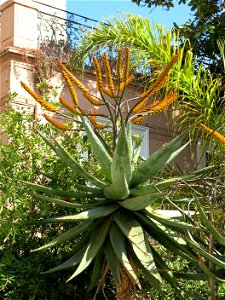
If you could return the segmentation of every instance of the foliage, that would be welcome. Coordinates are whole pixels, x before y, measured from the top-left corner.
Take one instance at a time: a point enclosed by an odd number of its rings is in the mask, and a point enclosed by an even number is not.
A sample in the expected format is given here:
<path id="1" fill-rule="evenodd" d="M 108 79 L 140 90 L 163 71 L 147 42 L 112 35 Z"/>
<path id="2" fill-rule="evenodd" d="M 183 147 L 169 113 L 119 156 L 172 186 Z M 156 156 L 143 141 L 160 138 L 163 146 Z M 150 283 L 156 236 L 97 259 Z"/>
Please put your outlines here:
<path id="1" fill-rule="evenodd" d="M 225 5 L 223 0 L 206 1 L 192 0 L 182 0 L 176 1 L 179 5 L 186 4 L 190 6 L 192 15 L 192 19 L 187 20 L 183 25 L 179 26 L 174 22 L 174 29 L 179 31 L 182 38 L 189 39 L 191 43 L 194 55 L 197 55 L 199 62 L 204 62 L 209 70 L 213 73 L 218 74 L 223 74 L 223 63 L 220 56 L 220 52 L 217 46 L 217 40 L 225 40 L 224 29 L 225 25 L 224 16 L 224 11 Z M 146 6 L 150 8 L 158 6 L 164 7 L 169 10 L 174 7 L 175 1 L 173 0 L 131 0 L 136 4 Z"/>
<path id="2" fill-rule="evenodd" d="M 107 47 L 129 47 L 131 50 L 131 60 L 134 67 L 135 73 L 144 72 L 146 85 L 151 84 L 162 70 L 162 66 L 169 62 L 175 53 L 179 52 L 180 55 L 177 63 L 173 65 L 169 73 L 169 77 L 164 87 L 168 90 L 173 89 L 179 93 L 179 98 L 174 104 L 174 110 L 171 121 L 174 125 L 174 130 L 178 130 L 195 123 L 197 125 L 202 122 L 206 124 L 210 127 L 216 129 L 223 134 L 224 112 L 223 86 L 221 77 L 216 78 L 204 67 L 197 62 L 192 51 L 192 46 L 188 39 L 180 42 L 180 37 L 176 31 L 168 30 L 166 32 L 160 24 L 152 25 L 148 20 L 139 16 L 129 15 L 122 15 L 118 18 L 113 18 L 107 21 L 109 26 L 101 22 L 98 28 L 86 34 L 82 42 L 78 47 L 74 56 L 71 62 L 72 67 L 78 67 L 85 63 L 85 58 L 89 55 L 93 54 L 99 48 L 107 49 Z M 197 140 L 202 139 L 204 147 L 208 146 L 209 139 L 194 127 L 191 133 L 193 139 Z M 223 155 L 218 152 L 213 153 L 215 160 L 219 161 Z M 162 96 L 160 93 L 157 96 L 159 100 Z"/>
<path id="3" fill-rule="evenodd" d="M 59 133 L 47 125 L 40 125 L 36 120 L 34 126 L 34 116 L 23 111 L 16 111 L 11 108 L 11 102 L 16 95 L 14 93 L 8 100 L 6 110 L 0 116 L 0 124 L 6 141 L 0 145 L 0 188 L 1 192 L 0 197 L 0 238 L 1 242 L 0 249 L 0 299 L 52 299 L 64 299 L 64 297 L 71 299 L 84 299 L 84 295 L 80 296 L 80 289 L 85 288 L 85 283 L 88 279 L 87 273 L 81 276 L 72 284 L 66 284 L 65 281 L 69 273 L 65 271 L 58 274 L 44 275 L 40 276 L 40 271 L 43 271 L 47 266 L 52 267 L 61 260 L 63 261 L 67 256 L 72 246 L 68 245 L 58 253 L 58 250 L 37 254 L 29 253 L 40 244 L 40 239 L 47 241 L 60 232 L 62 228 L 54 224 L 50 226 L 42 224 L 35 224 L 34 220 L 68 212 L 68 209 L 59 207 L 36 199 L 32 199 L 22 181 L 41 182 L 47 186 L 52 188 L 56 188 L 68 189 L 75 178 L 71 174 L 70 169 L 65 166 L 49 149 L 35 131 L 39 127 L 47 131 L 57 138 Z M 84 160 L 83 155 L 83 151 L 88 150 L 87 142 L 80 136 L 76 133 L 68 135 L 64 135 L 59 137 L 64 146 L 69 149 L 77 159 Z M 60 182 L 57 176 L 63 177 L 64 181 Z M 48 173 L 47 177 L 42 174 Z M 84 164 L 89 165 L 85 160 Z"/>
<path id="4" fill-rule="evenodd" d="M 161 102 L 150 103 L 148 97 L 156 94 L 163 86 L 169 72 L 180 56 L 176 54 L 164 68 L 149 88 L 137 98 L 136 104 L 130 104 L 134 99 L 125 99 L 124 90 L 129 78 L 129 52 L 127 48 L 123 57 L 123 51 L 118 51 L 115 77 L 112 73 L 107 55 L 103 53 L 103 59 L 106 75 L 106 87 L 103 82 L 99 61 L 94 57 L 97 88 L 101 97 L 90 94 L 87 88 L 60 63 L 59 63 L 73 101 L 73 106 L 61 98 L 61 103 L 75 116 L 74 120 L 77 127 L 82 123 L 90 143 L 93 154 L 101 170 L 100 174 L 89 173 L 70 152 L 51 135 L 39 132 L 40 136 L 62 161 L 82 180 L 78 183 L 74 182 L 75 191 L 54 189 L 50 190 L 43 185 L 27 182 L 26 185 L 34 190 L 31 194 L 34 198 L 46 201 L 66 207 L 75 208 L 80 207 L 80 212 L 61 216 L 50 217 L 42 220 L 43 224 L 47 223 L 72 224 L 70 228 L 35 251 L 44 250 L 75 240 L 74 248 L 69 258 L 61 264 L 48 270 L 46 274 L 69 268 L 76 268 L 68 280 L 69 282 L 88 268 L 92 268 L 91 277 L 88 288 L 90 292 L 97 287 L 94 299 L 100 287 L 104 285 L 106 275 L 110 269 L 117 288 L 117 299 L 124 299 L 125 294 L 129 296 L 132 290 L 136 294 L 136 287 L 144 294 L 142 287 L 142 277 L 138 276 L 138 271 L 163 296 L 165 295 L 162 288 L 164 280 L 174 288 L 177 298 L 183 299 L 182 287 L 179 283 L 179 278 L 196 278 L 202 280 L 208 280 L 215 277 L 220 280 L 222 275 L 216 271 L 225 267 L 223 255 L 216 251 L 207 252 L 207 233 L 217 232 L 216 239 L 218 243 L 225 245 L 225 240 L 208 220 L 203 209 L 201 213 L 201 219 L 207 224 L 206 228 L 202 228 L 198 217 L 193 216 L 194 212 L 188 209 L 205 202 L 200 191 L 195 187 L 199 179 L 207 173 L 207 169 L 201 170 L 189 175 L 160 180 L 156 177 L 189 143 L 181 145 L 188 132 L 183 132 L 135 168 L 133 164 L 134 152 L 132 144 L 130 123 L 139 121 L 149 115 L 160 111 L 172 103 L 177 97 L 171 97 L 171 90 Z M 72 83 L 81 91 L 89 102 L 98 106 L 104 105 L 107 110 L 107 125 L 112 129 L 112 144 L 106 143 L 99 130 L 105 125 L 98 122 L 96 116 L 102 116 L 102 112 L 84 111 L 79 103 L 76 91 Z M 183 274 L 171 269 L 160 253 L 158 245 L 161 245 L 171 253 L 186 260 L 194 265 L 193 272 Z M 170 199 L 167 188 L 173 189 L 178 181 L 181 187 L 190 188 L 192 197 Z M 52 111 L 53 107 L 22 83 L 27 91 L 48 110 Z M 45 115 L 46 119 L 63 131 L 71 129 L 72 124 L 63 124 Z M 166 202 L 175 209 L 171 210 L 159 209 L 161 205 Z M 177 200 L 186 205 L 187 210 L 181 209 L 176 205 Z M 62 199 L 66 192 L 70 203 Z M 76 236 L 80 236 L 80 241 L 76 240 Z M 61 115 L 57 109 L 53 111 Z M 127 110 L 123 111 L 126 103 Z"/>

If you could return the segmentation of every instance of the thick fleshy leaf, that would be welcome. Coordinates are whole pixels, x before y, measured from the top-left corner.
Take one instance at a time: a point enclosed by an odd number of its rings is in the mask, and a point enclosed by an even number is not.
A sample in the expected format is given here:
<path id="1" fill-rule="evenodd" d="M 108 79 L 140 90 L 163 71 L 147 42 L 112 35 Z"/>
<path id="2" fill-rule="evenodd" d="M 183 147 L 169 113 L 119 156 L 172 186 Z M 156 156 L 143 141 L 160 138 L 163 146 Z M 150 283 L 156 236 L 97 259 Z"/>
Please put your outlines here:
<path id="1" fill-rule="evenodd" d="M 128 187 L 130 182 L 131 176 L 131 171 L 132 173 L 131 166 L 130 147 L 129 143 L 126 129 L 124 125 L 122 125 L 121 129 L 113 156 L 112 164 L 111 169 L 112 183 L 115 185 L 118 181 L 123 180 L 123 173 L 124 173 Z"/>
<path id="2" fill-rule="evenodd" d="M 133 149 L 132 136 L 132 132 L 131 125 L 129 122 L 127 125 L 127 142 L 129 153 L 130 161 L 133 161 Z"/>
<path id="3" fill-rule="evenodd" d="M 155 213 L 160 216 L 162 216 L 162 217 L 167 219 L 174 218 L 179 218 L 185 216 L 178 210 L 163 210 L 157 209 L 153 211 L 155 212 L 153 213 Z M 197 213 L 194 211 L 188 211 L 184 210 L 183 212 L 188 215 L 191 216 L 195 215 Z"/>
<path id="4" fill-rule="evenodd" d="M 210 232 L 213 235 L 214 239 L 222 245 L 225 246 L 225 237 L 220 234 L 213 225 L 211 221 L 207 218 L 207 216 L 201 206 L 199 202 L 197 202 L 198 211 L 202 220 L 202 221 L 205 226 Z"/>
<path id="5" fill-rule="evenodd" d="M 163 215 L 161 215 L 159 210 L 154 210 L 150 207 L 146 207 L 144 212 L 145 214 L 145 215 L 168 227 L 176 229 L 176 231 L 180 232 L 184 232 L 186 230 L 190 230 L 199 231 L 201 227 L 197 227 L 191 224 L 174 219 L 169 219 L 168 216 L 165 215 L 165 210 Z"/>
<path id="6" fill-rule="evenodd" d="M 109 182 L 111 182 L 111 167 L 112 159 L 105 148 L 102 143 L 93 130 L 90 125 L 85 118 L 81 116 L 82 121 L 92 149 L 97 160 L 100 165 L 105 176 L 105 179 Z"/>
<path id="7" fill-rule="evenodd" d="M 110 238 L 112 245 L 114 251 L 119 261 L 120 261 L 122 265 L 125 269 L 128 275 L 134 284 L 139 284 L 139 280 L 137 275 L 133 269 L 128 258 L 126 248 L 126 239 L 125 237 L 120 230 L 116 225 L 115 225 L 111 227 L 110 232 Z"/>
<path id="8" fill-rule="evenodd" d="M 221 255 L 221 256 L 211 254 L 206 251 L 199 245 L 194 241 L 189 232 L 188 235 L 189 236 L 183 236 L 184 240 L 199 254 L 203 257 L 214 263 L 216 266 L 221 267 L 224 269 L 225 269 L 225 264 L 224 260 L 225 256 Z"/>
<path id="9" fill-rule="evenodd" d="M 158 193 L 154 193 L 152 194 L 147 194 L 145 195 L 132 198 L 129 198 L 123 201 L 117 202 L 123 207 L 132 211 L 136 211 L 141 210 L 161 199 L 162 199 L 163 195 Z"/>
<path id="10" fill-rule="evenodd" d="M 47 187 L 38 184 L 30 183 L 32 182 L 20 181 L 30 187 L 36 191 L 43 192 L 46 194 L 53 195 L 70 198 L 71 199 L 87 198 L 88 196 L 91 197 L 95 197 L 101 195 L 102 193 L 100 189 L 94 189 L 92 190 L 92 194 L 89 194 L 85 192 L 79 192 L 69 191 L 59 190 Z"/>
<path id="11" fill-rule="evenodd" d="M 92 222 L 87 221 L 81 223 L 66 231 L 57 237 L 52 240 L 48 243 L 32 251 L 32 252 L 37 251 L 43 250 L 57 245 L 68 241 L 72 239 L 82 233 L 90 229 L 90 225 Z"/>
<path id="12" fill-rule="evenodd" d="M 86 247 L 84 247 L 78 251 L 71 257 L 63 263 L 53 268 L 52 268 L 45 272 L 42 272 L 42 274 L 46 274 L 55 272 L 74 267 L 78 265 L 80 263 L 85 252 Z"/>
<path id="13" fill-rule="evenodd" d="M 93 176 L 89 173 L 74 159 L 69 152 L 52 137 L 51 136 L 51 141 L 41 133 L 39 131 L 38 133 L 50 148 L 56 153 L 58 157 L 62 159 L 63 161 L 74 173 L 95 185 L 96 186 L 102 188 L 106 186 L 106 184 Z"/>
<path id="14" fill-rule="evenodd" d="M 103 271 L 104 262 L 104 258 L 103 253 L 101 253 L 101 252 L 97 254 L 94 261 L 93 268 L 91 273 L 91 277 L 87 288 L 87 292 L 90 292 L 96 287 L 97 283 L 99 280 Z"/>
<path id="15" fill-rule="evenodd" d="M 158 272 L 157 268 L 154 261 L 149 243 L 145 236 L 143 229 L 139 222 L 134 219 L 132 215 L 128 214 L 121 214 L 117 213 L 114 217 L 117 224 L 120 229 L 131 243 L 134 252 L 141 263 L 146 270 L 160 282 L 161 282 L 161 277 Z"/>
<path id="16" fill-rule="evenodd" d="M 145 161 L 133 172 L 130 186 L 135 187 L 153 177 L 163 169 L 166 165 L 169 160 L 170 162 L 170 158 L 175 158 L 174 152 L 175 153 L 179 154 L 179 151 L 175 152 L 177 148 L 187 134 L 187 132 L 185 131 L 174 139 L 162 147 L 157 151 L 153 154 Z M 183 149 L 183 145 L 181 148 Z"/>
<path id="17" fill-rule="evenodd" d="M 120 270 L 121 266 L 120 262 L 117 257 L 112 247 L 110 240 L 109 239 L 105 245 L 104 244 L 104 249 L 103 249 L 108 265 L 114 279 L 116 283 L 122 282 L 121 281 Z"/>
<path id="18" fill-rule="evenodd" d="M 67 281 L 67 282 L 71 280 L 79 274 L 88 267 L 93 260 L 99 252 L 102 247 L 108 232 L 110 226 L 111 220 L 106 220 L 94 228 L 94 229 L 91 236 L 90 241 L 83 255 L 83 257 L 78 267 L 74 273 Z"/>
<path id="19" fill-rule="evenodd" d="M 177 177 L 167 179 L 162 181 L 153 183 L 148 185 L 140 186 L 135 187 L 137 188 L 131 189 L 130 190 L 130 194 L 136 196 L 141 196 L 146 194 L 155 193 L 159 191 L 163 191 L 163 190 L 168 188 L 176 184 L 178 184 L 186 180 L 190 179 L 194 177 L 194 175 L 189 175 L 185 176 Z"/>
<path id="20" fill-rule="evenodd" d="M 127 198 L 129 194 L 129 190 L 125 175 L 122 169 L 120 174 L 121 175 L 117 177 L 117 180 L 115 179 L 114 183 L 110 185 L 106 188 L 104 190 L 104 194 L 108 199 L 121 200 L 125 199 Z"/>
<path id="21" fill-rule="evenodd" d="M 99 218 L 104 217 L 111 214 L 117 209 L 119 208 L 119 205 L 115 204 L 111 204 L 111 205 L 96 207 L 96 208 L 81 212 L 81 213 L 75 215 L 71 215 L 60 217 L 55 217 L 42 220 L 42 221 L 47 223 L 58 222 L 76 222 L 84 220 L 91 220 Z"/>
<path id="22" fill-rule="evenodd" d="M 39 199 L 53 203 L 60 206 L 76 209 L 76 208 L 85 209 L 92 208 L 93 206 L 93 204 L 83 204 L 70 202 L 62 200 L 55 198 L 53 198 L 36 193 L 32 193 L 31 195 Z"/>
<path id="23" fill-rule="evenodd" d="M 178 295 L 179 295 L 180 299 L 185 299 L 181 296 L 181 292 L 178 281 L 176 279 L 174 276 L 173 272 L 170 271 L 168 267 L 164 261 L 162 257 L 154 248 L 155 247 L 151 247 L 152 251 L 152 253 L 154 257 L 157 267 L 160 271 L 160 275 L 174 288 Z"/>
<path id="24" fill-rule="evenodd" d="M 166 163 L 166 165 L 168 165 L 182 152 L 190 143 L 190 141 L 188 142 L 175 151 L 173 153 L 169 158 Z"/>
<path id="25" fill-rule="evenodd" d="M 173 253 L 184 258 L 185 260 L 190 261 L 196 262 L 197 260 L 195 253 L 191 248 L 186 247 L 183 243 L 179 243 L 179 240 L 176 238 L 172 238 L 174 237 L 163 230 L 158 226 L 150 219 L 143 215 L 142 213 L 136 212 L 136 215 L 140 221 L 141 225 L 143 226 L 145 230 L 151 237 L 157 241 L 167 249 Z"/>

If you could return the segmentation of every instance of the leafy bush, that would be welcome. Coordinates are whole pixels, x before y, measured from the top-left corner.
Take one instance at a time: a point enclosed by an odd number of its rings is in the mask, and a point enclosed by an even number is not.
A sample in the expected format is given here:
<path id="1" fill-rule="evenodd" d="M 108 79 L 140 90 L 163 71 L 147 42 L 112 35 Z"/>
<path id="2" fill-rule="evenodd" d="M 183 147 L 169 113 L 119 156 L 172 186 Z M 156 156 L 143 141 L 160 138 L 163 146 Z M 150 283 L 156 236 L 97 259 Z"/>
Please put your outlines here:
<path id="1" fill-rule="evenodd" d="M 65 283 L 68 276 L 67 271 L 42 276 L 40 272 L 52 266 L 66 258 L 71 249 L 70 244 L 59 251 L 55 249 L 41 253 L 30 253 L 40 245 L 40 240 L 47 241 L 63 230 L 59 225 L 36 224 L 35 220 L 63 213 L 69 213 L 66 209 L 32 198 L 29 194 L 22 181 L 41 182 L 50 187 L 68 189 L 72 181 L 80 179 L 72 176 L 71 171 L 53 154 L 35 131 L 40 125 L 45 132 L 49 132 L 58 139 L 58 131 L 51 129 L 49 125 L 34 124 L 33 114 L 13 110 L 9 105 L 4 113 L 0 115 L 0 121 L 1 127 L 8 142 L 0 144 L 0 213 L 1 217 L 0 228 L 0 270 L 0 299 L 66 299 L 84 299 L 83 290 L 90 274 L 86 273 L 79 277 L 71 283 Z M 89 149 L 85 139 L 75 132 L 69 135 L 65 134 L 60 136 L 61 141 L 73 154 L 76 158 L 86 163 L 83 153 Z M 59 183 L 57 178 L 65 178 Z M 14 95 L 7 100 L 10 102 Z"/>

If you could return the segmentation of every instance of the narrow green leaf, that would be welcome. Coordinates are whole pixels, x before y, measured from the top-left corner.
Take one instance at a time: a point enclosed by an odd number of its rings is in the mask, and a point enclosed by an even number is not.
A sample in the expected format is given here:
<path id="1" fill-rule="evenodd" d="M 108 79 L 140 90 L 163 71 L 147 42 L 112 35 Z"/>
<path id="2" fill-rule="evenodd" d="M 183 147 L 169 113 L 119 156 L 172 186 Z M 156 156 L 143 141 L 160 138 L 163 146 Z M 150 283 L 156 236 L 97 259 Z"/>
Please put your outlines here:
<path id="1" fill-rule="evenodd" d="M 200 214 L 201 220 L 202 218 L 203 223 L 205 226 L 210 232 L 217 241 L 218 242 L 222 245 L 225 246 L 225 237 L 220 234 L 213 225 L 212 223 L 207 217 L 199 202 L 197 202 L 198 211 Z"/>
<path id="2" fill-rule="evenodd" d="M 190 141 L 188 141 L 188 142 L 172 153 L 172 154 L 169 158 L 166 163 L 166 165 L 168 165 L 182 152 L 190 143 Z"/>
<path id="3" fill-rule="evenodd" d="M 115 204 L 111 204 L 111 205 L 97 207 L 93 209 L 88 210 L 75 215 L 71 215 L 60 217 L 55 217 L 41 220 L 46 223 L 57 222 L 75 222 L 85 220 L 91 220 L 104 217 L 109 215 L 113 213 L 115 210 L 119 208 L 119 205 Z"/>
<path id="4" fill-rule="evenodd" d="M 157 241 L 167 249 L 173 253 L 177 255 L 182 257 L 188 261 L 191 261 L 196 262 L 197 260 L 195 254 L 191 248 L 190 249 L 184 245 L 179 243 L 173 236 L 164 231 L 151 220 L 142 214 L 138 212 L 135 212 L 135 214 L 139 219 L 146 232 Z"/>
<path id="5" fill-rule="evenodd" d="M 110 238 L 112 245 L 114 251 L 118 259 L 121 263 L 127 272 L 128 275 L 134 284 L 138 284 L 139 282 L 138 276 L 137 275 L 134 271 L 129 261 L 126 251 L 126 239 L 125 237 L 117 226 L 116 227 L 115 225 L 110 228 Z"/>
<path id="6" fill-rule="evenodd" d="M 146 270 L 160 282 L 162 282 L 161 277 L 158 272 L 157 268 L 155 264 L 154 259 L 151 252 L 151 249 L 143 231 L 142 227 L 139 222 L 134 219 L 132 215 L 128 214 L 121 214 L 117 213 L 114 217 L 117 224 L 120 229 L 131 243 L 134 252 L 141 263 Z"/>
<path id="7" fill-rule="evenodd" d="M 33 252 L 43 250 L 57 245 L 68 241 L 72 239 L 78 235 L 90 229 L 90 224 L 93 222 L 86 221 L 88 222 L 83 222 L 79 224 L 68 230 L 52 240 L 48 243 L 34 250 L 31 251 Z"/>
<path id="8" fill-rule="evenodd" d="M 83 192 L 79 192 L 69 191 L 59 190 L 47 187 L 37 184 L 29 182 L 24 181 L 20 181 L 30 187 L 36 191 L 43 192 L 47 194 L 60 196 L 70 198 L 77 198 L 75 199 L 83 198 L 87 198 L 88 194 L 91 198 L 91 194 L 90 194 Z M 93 192 L 93 197 L 95 197 L 101 195 L 102 193 L 100 189 L 93 189 L 92 194 Z"/>
<path id="9" fill-rule="evenodd" d="M 114 251 L 110 242 L 110 240 L 108 240 L 104 247 L 104 252 L 109 268 L 116 283 L 117 283 L 121 282 L 120 271 L 121 266 L 120 262 L 117 257 Z"/>
<path id="10" fill-rule="evenodd" d="M 130 147 L 129 143 L 126 129 L 124 125 L 123 124 L 118 138 L 118 139 L 113 157 L 111 169 L 112 183 L 115 184 L 119 181 L 120 181 L 120 177 L 122 181 L 123 180 L 122 176 L 123 177 L 122 173 L 124 172 L 127 184 L 129 186 L 131 175 L 132 170 L 131 169 L 131 164 Z"/>
<path id="11" fill-rule="evenodd" d="M 200 230 L 200 227 L 197 227 L 191 224 L 189 224 L 185 222 L 179 221 L 175 219 L 169 219 L 164 216 L 166 215 L 160 215 L 158 210 L 158 212 L 154 210 L 150 207 L 146 207 L 144 212 L 146 215 L 147 216 L 159 222 L 167 227 L 170 227 L 174 229 L 179 232 L 184 232 L 184 230 Z"/>
<path id="12" fill-rule="evenodd" d="M 130 194 L 136 196 L 141 196 L 146 194 L 153 193 L 160 191 L 161 191 L 181 182 L 182 182 L 185 180 L 191 179 L 194 178 L 194 175 L 188 175 L 184 176 L 171 178 L 158 182 L 147 185 L 142 186 L 138 186 L 133 189 L 130 189 Z"/>
<path id="13" fill-rule="evenodd" d="M 162 199 L 163 195 L 158 193 L 155 193 L 151 194 L 145 194 L 145 195 L 132 198 L 129 198 L 123 201 L 117 202 L 123 207 L 132 211 L 136 211 L 141 210 L 145 208 L 150 205 L 151 205 L 157 201 Z"/>
<path id="14" fill-rule="evenodd" d="M 81 116 L 81 118 L 90 143 L 93 151 L 97 160 L 101 167 L 104 173 L 105 177 L 108 182 L 111 182 L 111 167 L 112 159 L 105 148 L 102 143 L 93 130 L 90 125 L 85 118 Z"/>
<path id="15" fill-rule="evenodd" d="M 145 161 L 133 172 L 130 186 L 135 187 L 156 175 L 161 170 L 165 167 L 168 161 L 170 161 L 170 158 L 175 158 L 174 154 L 176 149 L 182 141 L 186 135 L 188 133 L 185 131 L 174 139 L 162 147 L 157 151 L 153 154 Z"/>
<path id="16" fill-rule="evenodd" d="M 115 179 L 113 184 L 109 185 L 108 187 L 104 189 L 104 194 L 108 199 L 121 200 L 125 199 L 127 198 L 129 194 L 129 190 L 125 175 L 125 173 L 121 169 L 120 176 L 119 176 Z"/>
<path id="17" fill-rule="evenodd" d="M 160 275 L 173 287 L 177 294 L 178 296 L 179 294 L 180 299 L 184 299 L 181 295 L 181 290 L 179 286 L 179 284 L 174 275 L 173 272 L 170 271 L 168 267 L 164 261 L 162 257 L 156 250 L 154 247 L 151 247 L 153 256 L 154 256 L 155 261 L 158 268 L 159 270 L 160 268 Z"/>
<path id="18" fill-rule="evenodd" d="M 87 289 L 87 291 L 88 293 L 92 291 L 96 286 L 101 276 L 101 274 L 103 271 L 104 261 L 104 257 L 102 253 L 98 253 L 95 258 L 94 261 L 93 270 L 92 268 L 91 276 Z"/>
<path id="19" fill-rule="evenodd" d="M 192 239 L 190 233 L 188 233 L 188 236 L 183 236 L 183 239 L 199 254 L 205 258 L 212 262 L 217 266 L 222 267 L 224 270 L 225 268 L 224 256 L 223 255 L 219 256 L 218 255 L 216 256 L 207 252 L 199 245 L 194 241 Z"/>
<path id="20" fill-rule="evenodd" d="M 63 161 L 74 173 L 88 181 L 92 183 L 96 186 L 101 188 L 105 187 L 106 184 L 93 176 L 89 173 L 72 157 L 69 152 L 52 137 L 51 136 L 52 141 L 43 135 L 41 132 L 37 131 L 38 133 L 50 148 L 56 153 L 58 157 L 62 159 Z"/>
<path id="21" fill-rule="evenodd" d="M 52 273 L 58 271 L 59 271 L 73 267 L 74 267 L 80 263 L 85 252 L 86 247 L 84 247 L 77 252 L 71 257 L 63 263 L 53 268 L 52 268 L 45 272 L 42 272 L 42 274 L 47 274 Z"/>
<path id="22" fill-rule="evenodd" d="M 99 225 L 95 227 L 91 236 L 90 241 L 83 255 L 83 257 L 77 269 L 74 273 L 67 281 L 67 282 L 71 280 L 79 274 L 88 267 L 93 260 L 99 252 L 103 245 L 106 237 L 108 233 L 111 221 L 110 220 L 106 220 Z"/>
<path id="23" fill-rule="evenodd" d="M 129 160 L 132 161 L 133 157 L 133 149 L 132 136 L 132 132 L 131 125 L 129 122 L 127 125 L 127 142 L 129 154 Z"/>
<path id="24" fill-rule="evenodd" d="M 76 209 L 77 208 L 85 209 L 92 208 L 93 206 L 93 204 L 84 204 L 69 202 L 55 198 L 53 198 L 36 193 L 32 193 L 31 195 L 39 199 L 53 203 L 60 206 Z"/>

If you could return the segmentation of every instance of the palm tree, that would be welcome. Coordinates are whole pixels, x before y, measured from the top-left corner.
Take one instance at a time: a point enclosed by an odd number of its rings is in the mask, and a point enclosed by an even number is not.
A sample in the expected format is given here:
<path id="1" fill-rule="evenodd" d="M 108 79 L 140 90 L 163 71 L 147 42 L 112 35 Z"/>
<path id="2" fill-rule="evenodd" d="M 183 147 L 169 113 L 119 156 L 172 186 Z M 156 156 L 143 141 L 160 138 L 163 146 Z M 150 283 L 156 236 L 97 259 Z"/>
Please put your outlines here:
<path id="1" fill-rule="evenodd" d="M 86 58 L 100 49 L 106 49 L 125 47 L 129 47 L 131 52 L 131 60 L 134 68 L 146 75 L 146 82 L 152 83 L 161 70 L 163 65 L 167 64 L 172 58 L 175 53 L 180 52 L 179 61 L 171 68 L 167 84 L 168 90 L 172 89 L 176 89 L 179 94 L 182 101 L 178 101 L 175 106 L 179 112 L 178 116 L 174 120 L 176 129 L 185 124 L 198 124 L 202 122 L 213 128 L 220 130 L 223 123 L 223 116 L 221 116 L 221 111 L 224 101 L 221 97 L 222 79 L 218 78 L 196 62 L 191 51 L 191 46 L 188 40 L 181 41 L 176 31 L 169 30 L 165 31 L 162 25 L 156 24 L 150 24 L 149 20 L 132 14 L 129 14 L 106 20 L 106 23 L 99 23 L 99 26 L 86 34 L 77 48 L 75 54 L 69 65 L 75 68 L 79 68 L 84 67 Z M 200 131 L 197 135 L 194 129 L 192 137 L 203 138 Z"/>
<path id="2" fill-rule="evenodd" d="M 77 162 L 66 149 L 50 135 L 39 132 L 40 135 L 49 146 L 73 172 L 75 177 L 79 177 L 82 182 L 74 184 L 70 191 L 50 189 L 44 186 L 33 183 L 26 183 L 32 190 L 33 197 L 72 209 L 80 209 L 79 213 L 41 220 L 45 223 L 57 222 L 63 225 L 66 221 L 72 223 L 72 227 L 48 243 L 36 250 L 42 250 L 53 247 L 69 241 L 74 240 L 74 250 L 69 259 L 60 265 L 51 269 L 45 273 L 62 270 L 66 268 L 76 269 L 68 280 L 71 280 L 87 268 L 92 267 L 91 277 L 88 287 L 89 292 L 97 286 L 95 296 L 100 287 L 104 285 L 106 275 L 110 270 L 116 287 L 116 298 L 120 300 L 129 299 L 137 293 L 142 293 L 146 297 L 151 297 L 142 289 L 142 275 L 160 294 L 165 296 L 161 287 L 165 279 L 176 291 L 178 299 L 183 299 L 182 290 L 177 279 L 185 276 L 203 279 L 213 276 L 219 279 L 220 275 L 217 271 L 209 269 L 207 265 L 208 260 L 223 270 L 225 268 L 224 257 L 217 252 L 209 254 L 206 250 L 207 244 L 205 231 L 215 231 L 215 227 L 207 225 L 207 229 L 202 229 L 192 211 L 188 211 L 180 208 L 175 204 L 178 200 L 184 203 L 197 203 L 202 201 L 200 193 L 192 185 L 193 179 L 195 184 L 201 174 L 207 174 L 207 169 L 199 171 L 189 175 L 166 179 L 156 177 L 190 142 L 181 143 L 187 136 L 187 132 L 183 132 L 144 161 L 138 164 L 136 160 L 136 154 L 132 144 L 131 131 L 131 124 L 138 122 L 149 115 L 159 112 L 177 99 L 178 94 L 171 90 L 161 102 L 151 104 L 152 98 L 162 87 L 170 70 L 179 60 L 179 54 L 175 54 L 164 68 L 151 86 L 136 99 L 124 99 L 124 92 L 126 85 L 133 79 L 130 75 L 129 50 L 118 50 L 116 69 L 116 76 L 112 74 L 107 53 L 103 55 L 106 77 L 106 85 L 103 80 L 99 62 L 94 56 L 97 87 L 100 97 L 93 95 L 61 62 L 59 65 L 72 97 L 73 105 L 60 98 L 61 104 L 68 109 L 78 127 L 82 124 L 88 137 L 93 153 L 101 171 L 98 175 L 94 175 Z M 166 250 L 197 266 L 194 274 L 182 274 L 170 269 L 159 250 L 159 245 L 163 246 Z M 85 98 L 94 106 L 105 106 L 107 110 L 106 117 L 108 121 L 106 125 L 98 122 L 96 118 L 99 114 L 92 110 L 87 112 L 83 110 L 76 93 L 77 88 L 82 91 Z M 192 192 L 184 199 L 179 197 L 172 200 L 169 196 L 167 190 L 183 185 L 190 187 Z M 55 112 L 62 116 L 58 108 L 43 99 L 29 88 L 26 84 L 22 83 L 23 87 L 47 110 Z M 70 126 L 61 123 L 45 114 L 46 119 L 61 130 L 69 130 Z M 102 129 L 105 125 L 110 126 L 112 134 L 111 143 L 104 140 Z M 159 209 L 162 201 L 168 203 L 173 210 Z M 225 239 L 217 233 L 218 241 L 225 246 Z M 202 217 L 207 220 L 203 211 L 201 211 Z M 61 199 L 65 197 L 69 198 L 69 202 Z M 199 274 L 198 268 L 202 270 Z"/>

